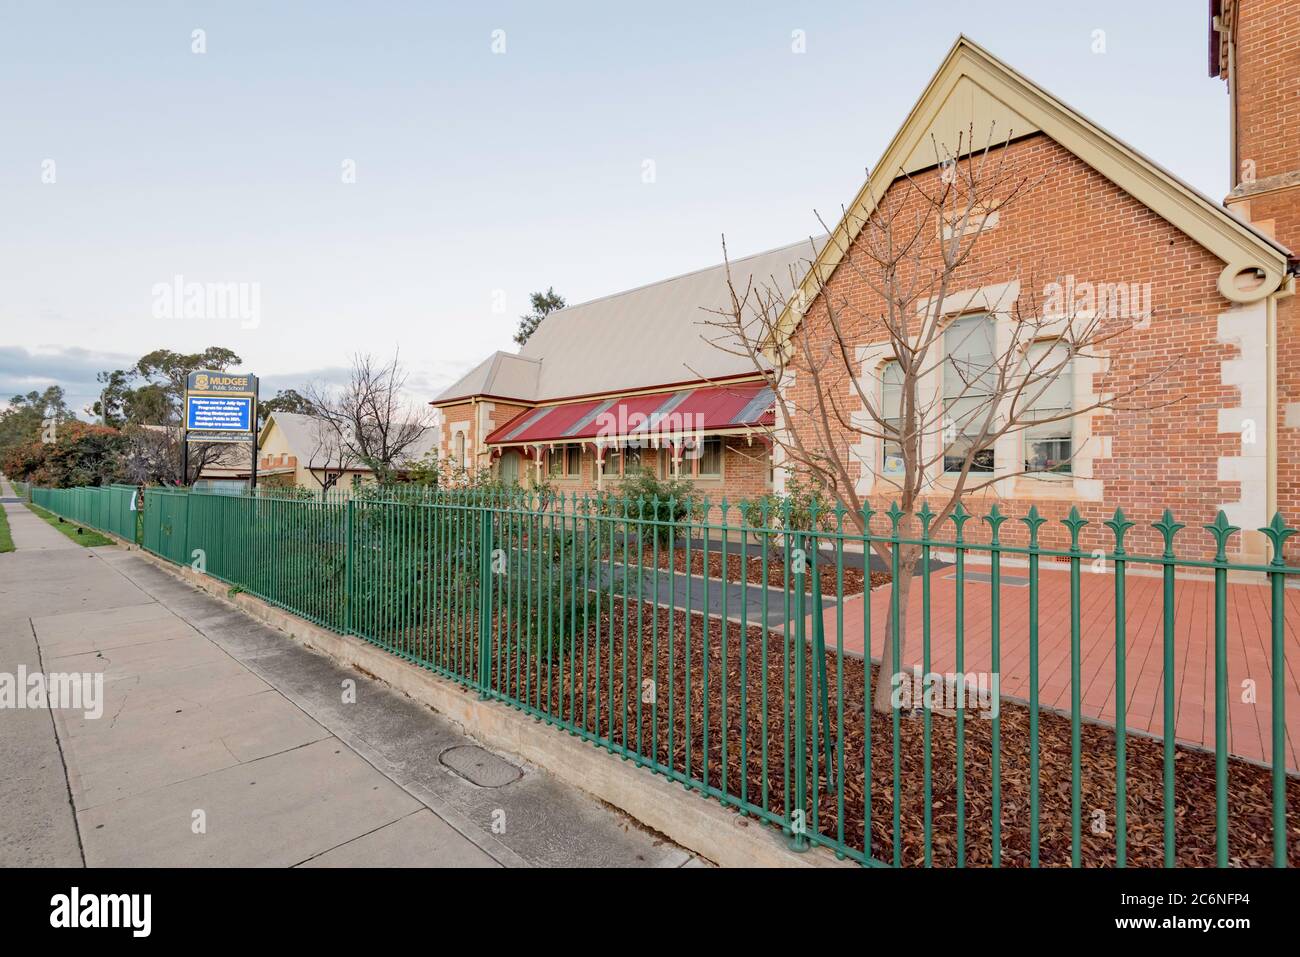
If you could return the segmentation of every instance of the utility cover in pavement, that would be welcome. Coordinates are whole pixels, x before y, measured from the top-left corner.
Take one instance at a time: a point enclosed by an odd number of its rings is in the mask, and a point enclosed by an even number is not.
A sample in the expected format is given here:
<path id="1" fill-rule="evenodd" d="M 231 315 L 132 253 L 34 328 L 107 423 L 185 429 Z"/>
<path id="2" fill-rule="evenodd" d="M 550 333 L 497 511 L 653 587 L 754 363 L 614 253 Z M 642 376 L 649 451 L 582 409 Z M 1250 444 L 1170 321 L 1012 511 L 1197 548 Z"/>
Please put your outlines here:
<path id="1" fill-rule="evenodd" d="M 451 770 L 478 786 L 490 788 L 503 787 L 522 777 L 522 771 L 514 765 L 480 747 L 469 745 L 448 748 L 441 753 L 439 760 Z"/>

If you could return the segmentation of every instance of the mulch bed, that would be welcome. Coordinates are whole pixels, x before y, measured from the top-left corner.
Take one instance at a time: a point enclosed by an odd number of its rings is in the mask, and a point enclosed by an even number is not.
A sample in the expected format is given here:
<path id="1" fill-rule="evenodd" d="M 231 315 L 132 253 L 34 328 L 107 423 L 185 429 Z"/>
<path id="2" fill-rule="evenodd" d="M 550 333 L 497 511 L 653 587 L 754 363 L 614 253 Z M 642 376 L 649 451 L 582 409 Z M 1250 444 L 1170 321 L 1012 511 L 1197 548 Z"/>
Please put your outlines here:
<path id="1" fill-rule="evenodd" d="M 723 578 L 733 583 L 742 579 L 740 545 L 728 543 L 727 574 L 723 574 L 721 549 L 711 544 L 708 553 L 708 574 L 715 578 Z M 672 567 L 675 571 L 695 575 L 704 575 L 704 552 L 693 546 L 690 553 L 690 566 L 688 571 L 685 549 L 675 548 L 672 554 Z M 743 578 L 751 584 L 764 584 L 762 561 L 757 549 L 750 547 L 751 555 L 744 559 L 747 566 Z M 786 588 L 787 584 L 784 562 L 779 558 L 769 557 L 766 584 L 771 587 Z M 845 567 L 842 592 L 846 595 L 862 594 L 864 575 L 862 569 Z M 819 570 L 821 594 L 837 595 L 837 571 L 835 565 L 820 565 Z M 653 545 L 643 546 L 642 561 L 646 567 L 656 567 Z M 886 573 L 872 571 L 871 576 L 871 589 L 891 581 L 891 577 Z M 664 569 L 670 568 L 668 549 L 661 544 L 658 556 L 658 567 Z M 794 577 L 791 573 L 789 587 L 794 588 Z"/>
<path id="2" fill-rule="evenodd" d="M 709 619 L 708 654 L 702 654 L 704 619 L 692 614 L 688 649 L 684 612 L 606 599 L 589 619 L 586 639 L 566 658 L 521 650 L 514 627 L 497 621 L 493 666 L 495 687 L 543 711 L 697 778 L 702 775 L 707 729 L 708 783 L 726 790 L 781 815 L 792 770 L 786 766 L 786 719 L 793 726 L 793 691 L 787 699 L 785 639 L 755 626 L 743 631 L 738 625 Z M 816 830 L 862 850 L 865 795 L 864 661 L 846 656 L 838 663 L 832 647 L 827 656 L 832 741 L 841 737 L 836 698 L 843 683 L 843 810 L 822 766 L 817 776 Z M 1067 867 L 1071 860 L 1071 724 L 1069 718 L 1040 712 L 1040 864 Z M 1116 860 L 1114 823 L 1116 754 L 1113 729 L 1083 723 L 1081 754 L 1082 865 L 1113 866 Z M 1163 744 L 1130 734 L 1127 749 L 1127 863 L 1132 866 L 1163 866 Z M 1029 710 L 1003 701 L 1001 713 L 1002 865 L 1027 866 L 1030 861 Z M 1175 761 L 1177 863 L 1181 866 L 1215 866 L 1214 754 L 1179 747 Z M 1230 855 L 1233 865 L 1271 866 L 1271 775 L 1268 769 L 1231 759 L 1228 767 Z M 992 723 L 969 710 L 965 720 L 965 864 L 979 866 L 992 863 Z M 937 711 L 932 716 L 933 863 L 948 867 L 957 863 L 956 720 Z M 924 863 L 923 719 L 919 713 L 902 716 L 898 746 L 901 757 L 902 863 L 913 867 Z M 893 716 L 871 712 L 871 855 L 882 862 L 892 861 Z M 1290 865 L 1300 865 L 1300 780 L 1286 782 Z M 806 761 L 812 788 L 814 714 L 808 694 Z M 655 681 L 654 703 L 640 700 L 646 678 Z M 809 688 L 813 679 L 812 653 L 804 646 Z M 704 686 L 706 662 L 709 676 L 706 724 Z M 768 774 L 763 774 L 762 751 L 767 744 Z M 747 690 L 743 714 L 739 702 L 742 686 Z M 789 660 L 793 674 L 798 659 L 792 650 Z M 724 670 L 728 696 L 721 695 Z"/>

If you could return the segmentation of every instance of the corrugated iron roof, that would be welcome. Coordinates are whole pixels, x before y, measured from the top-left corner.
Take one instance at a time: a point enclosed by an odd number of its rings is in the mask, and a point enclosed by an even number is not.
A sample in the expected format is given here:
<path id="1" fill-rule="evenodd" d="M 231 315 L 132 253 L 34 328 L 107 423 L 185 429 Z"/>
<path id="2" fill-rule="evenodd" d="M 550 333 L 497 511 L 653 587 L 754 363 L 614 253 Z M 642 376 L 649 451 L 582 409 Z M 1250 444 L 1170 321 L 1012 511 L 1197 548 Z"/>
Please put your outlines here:
<path id="1" fill-rule="evenodd" d="M 730 304 L 726 264 L 720 264 L 556 311 L 544 320 L 518 355 L 495 353 L 435 399 L 439 404 L 455 398 L 483 395 L 534 402 L 632 390 L 704 379 L 714 380 L 755 372 L 750 359 L 727 352 L 724 331 L 708 323 L 720 321 L 713 311 Z M 755 287 L 768 286 L 787 294 L 796 285 L 824 240 L 821 236 L 730 262 L 732 280 L 742 292 L 751 279 Z"/>
<path id="2" fill-rule="evenodd" d="M 710 385 L 665 392 L 546 405 L 522 413 L 487 436 L 487 445 L 532 444 L 602 439 L 687 437 L 714 432 L 747 428 L 770 428 L 774 423 L 774 393 L 764 382 L 749 382 L 733 385 Z"/>

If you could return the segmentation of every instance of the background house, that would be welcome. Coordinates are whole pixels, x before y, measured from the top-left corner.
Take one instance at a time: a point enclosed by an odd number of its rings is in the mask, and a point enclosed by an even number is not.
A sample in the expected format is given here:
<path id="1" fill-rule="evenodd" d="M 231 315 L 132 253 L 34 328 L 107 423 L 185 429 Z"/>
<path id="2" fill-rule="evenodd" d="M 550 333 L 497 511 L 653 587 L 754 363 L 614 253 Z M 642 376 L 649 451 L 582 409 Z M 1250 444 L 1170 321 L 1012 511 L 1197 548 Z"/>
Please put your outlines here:
<path id="1" fill-rule="evenodd" d="M 320 418 L 296 413 L 274 412 L 269 414 L 258 438 L 258 482 L 265 485 L 302 488 L 320 492 L 324 488 L 350 489 L 376 481 L 374 470 L 362 462 Z M 415 462 L 432 450 L 437 438 L 435 430 L 429 428 L 403 458 L 404 463 Z"/>

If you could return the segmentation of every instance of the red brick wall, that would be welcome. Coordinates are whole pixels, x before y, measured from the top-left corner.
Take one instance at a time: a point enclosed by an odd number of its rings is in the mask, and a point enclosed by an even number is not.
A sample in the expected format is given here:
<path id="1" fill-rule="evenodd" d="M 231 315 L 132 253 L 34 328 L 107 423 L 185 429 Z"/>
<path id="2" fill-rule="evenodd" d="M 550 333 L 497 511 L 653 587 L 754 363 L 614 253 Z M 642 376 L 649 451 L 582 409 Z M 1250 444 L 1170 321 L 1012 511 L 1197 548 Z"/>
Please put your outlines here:
<path id="1" fill-rule="evenodd" d="M 1255 179 L 1261 179 L 1300 168 L 1300 5 L 1293 0 L 1238 0 L 1236 31 L 1236 72 L 1237 156 L 1240 161 L 1253 161 Z"/>
<path id="2" fill-rule="evenodd" d="M 467 456 L 475 467 L 486 467 L 490 464 L 483 440 L 493 431 L 511 420 L 529 407 L 522 404 L 487 400 L 480 400 L 476 403 L 469 401 L 441 408 L 441 423 L 438 450 L 441 458 L 452 458 L 454 449 L 454 437 L 452 426 L 461 422 L 469 423 L 466 435 Z M 486 424 L 480 436 L 480 418 L 486 414 Z M 491 407 L 484 413 L 484 406 Z"/>
<path id="3" fill-rule="evenodd" d="M 1249 198 L 1242 201 L 1230 200 L 1234 211 L 1293 250 L 1300 250 L 1300 183 L 1284 174 L 1300 174 L 1300 4 L 1290 0 L 1240 0 L 1236 29 L 1236 73 L 1232 94 L 1236 103 L 1238 159 L 1252 162 L 1255 182 L 1281 176 L 1281 187 L 1250 196 L 1250 184 L 1242 184 Z M 1279 408 L 1277 506 L 1294 523 L 1300 521 L 1300 310 L 1293 297 L 1279 302 L 1277 324 L 1278 346 L 1278 402 Z M 1300 545 L 1293 543 L 1287 553 L 1300 555 Z M 1287 406 L 1296 406 L 1288 417 Z"/>
<path id="4" fill-rule="evenodd" d="M 1209 539 L 1197 526 L 1212 520 L 1218 508 L 1241 497 L 1238 483 L 1218 480 L 1218 458 L 1240 454 L 1240 435 L 1218 432 L 1218 409 L 1238 405 L 1238 389 L 1222 384 L 1220 363 L 1236 355 L 1235 347 L 1217 343 L 1218 317 L 1232 305 L 1219 295 L 1216 284 L 1223 263 L 1049 138 L 1042 134 L 1008 145 L 1006 160 L 1037 186 L 1000 212 L 999 223 L 980 238 L 975 253 L 953 285 L 951 292 L 1020 280 L 1024 306 L 1031 291 L 1041 298 L 1045 284 L 1072 275 L 1079 281 L 1151 284 L 1154 315 L 1147 328 L 1127 332 L 1111 356 L 1111 369 L 1094 377 L 1093 392 L 1114 392 L 1164 366 L 1173 365 L 1139 403 L 1143 408 L 1094 417 L 1092 435 L 1111 437 L 1111 457 L 1094 459 L 1094 476 L 1104 484 L 1104 504 L 1044 492 L 1031 498 L 997 500 L 1003 511 L 1018 519 L 1033 504 L 1054 522 L 1043 530 L 1046 543 L 1066 540 L 1058 520 L 1075 504 L 1093 525 L 1083 540 L 1097 548 L 1112 541 L 1100 524 L 1119 506 L 1137 523 L 1128 543 L 1151 549 L 1157 541 L 1149 526 L 1167 506 L 1190 528 L 1180 536 L 1180 553 Z M 877 314 L 882 304 L 857 272 L 841 264 L 827 283 L 832 302 L 848 301 L 859 316 Z M 801 331 L 820 345 L 829 340 L 824 297 L 813 301 Z M 851 342 L 868 345 L 886 338 L 879 326 L 841 311 Z M 845 411 L 860 406 L 847 379 L 842 375 L 828 385 Z M 801 409 L 813 408 L 812 379 L 806 375 L 797 377 L 790 396 Z M 1003 526 L 1004 539 L 1021 540 L 1024 526 L 1012 521 Z M 966 505 L 981 516 L 994 501 L 991 493 Z M 938 187 L 937 170 L 915 177 L 922 188 Z M 857 244 L 848 253 L 870 275 L 872 267 Z M 900 182 L 891 186 L 888 201 L 903 200 L 909 187 Z M 835 453 L 848 458 L 849 432 L 840 432 Z M 982 535 L 982 522 L 966 525 L 971 535 Z M 812 419 L 804 415 L 796 427 L 811 431 Z M 888 507 L 887 495 L 873 500 L 874 507 Z"/>

